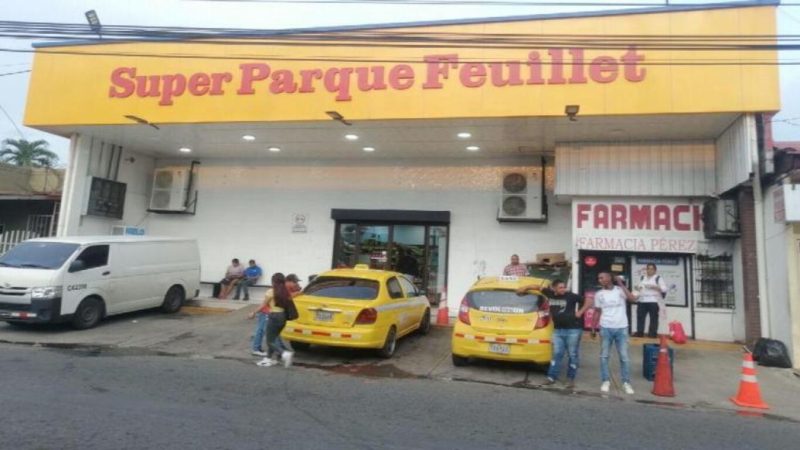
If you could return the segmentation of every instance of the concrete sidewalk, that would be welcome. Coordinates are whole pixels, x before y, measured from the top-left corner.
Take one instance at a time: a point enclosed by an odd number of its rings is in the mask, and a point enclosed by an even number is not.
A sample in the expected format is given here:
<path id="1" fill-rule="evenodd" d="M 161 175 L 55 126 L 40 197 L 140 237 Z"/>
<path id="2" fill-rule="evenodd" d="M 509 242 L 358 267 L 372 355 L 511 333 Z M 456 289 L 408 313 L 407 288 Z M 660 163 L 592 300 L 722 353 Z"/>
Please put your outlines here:
<path id="1" fill-rule="evenodd" d="M 737 393 L 741 372 L 742 353 L 739 345 L 695 342 L 682 346 L 673 346 L 675 353 L 674 382 L 677 396 L 673 398 L 656 397 L 650 393 L 653 385 L 642 376 L 642 343 L 655 343 L 650 339 L 633 339 L 631 345 L 631 373 L 636 394 L 629 396 L 622 393 L 618 375 L 618 359 L 614 351 L 611 358 L 612 393 L 601 397 L 599 390 L 599 342 L 585 337 L 581 345 L 581 364 L 575 390 L 567 390 L 560 383 L 554 387 L 541 386 L 545 379 L 542 369 L 526 365 L 478 361 L 466 367 L 453 367 L 450 352 L 450 328 L 435 327 L 428 336 L 412 335 L 400 341 L 396 355 L 390 361 L 377 358 L 373 352 L 320 347 L 313 347 L 296 355 L 297 366 L 306 368 L 373 378 L 425 378 L 449 381 L 477 382 L 522 388 L 537 389 L 568 396 L 583 396 L 690 408 L 739 411 L 728 399 Z M 69 348 L 78 347 L 123 354 L 156 354 L 236 360 L 249 363 L 258 360 L 248 354 L 254 323 L 245 316 L 256 307 L 252 303 L 210 301 L 196 303 L 171 316 L 154 310 L 109 318 L 92 330 L 76 331 L 65 325 L 40 327 L 18 327 L 0 323 L 0 342 L 5 343 Z M 762 397 L 772 408 L 765 413 L 800 421 L 800 378 L 792 370 L 757 367 Z"/>

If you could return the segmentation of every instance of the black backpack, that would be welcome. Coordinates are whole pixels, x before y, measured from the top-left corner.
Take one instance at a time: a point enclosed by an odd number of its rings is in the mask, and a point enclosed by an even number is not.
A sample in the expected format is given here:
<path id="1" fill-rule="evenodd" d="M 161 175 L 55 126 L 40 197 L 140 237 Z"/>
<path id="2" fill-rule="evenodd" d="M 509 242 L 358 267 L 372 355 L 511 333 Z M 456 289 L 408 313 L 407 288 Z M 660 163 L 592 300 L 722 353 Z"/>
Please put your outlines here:
<path id="1" fill-rule="evenodd" d="M 656 283 L 659 284 L 660 284 L 661 279 L 660 275 L 656 275 Z M 665 299 L 667 295 L 667 293 L 663 292 L 661 292 L 662 299 Z M 642 282 L 643 281 L 645 277 L 643 276 L 640 277 L 640 282 Z"/>

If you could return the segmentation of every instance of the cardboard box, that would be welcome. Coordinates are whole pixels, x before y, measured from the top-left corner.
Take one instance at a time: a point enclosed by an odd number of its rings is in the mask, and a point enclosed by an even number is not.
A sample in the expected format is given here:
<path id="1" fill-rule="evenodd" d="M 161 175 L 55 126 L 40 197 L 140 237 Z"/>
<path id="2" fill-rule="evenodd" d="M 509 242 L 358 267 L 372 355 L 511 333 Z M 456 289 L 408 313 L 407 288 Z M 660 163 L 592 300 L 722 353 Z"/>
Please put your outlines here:
<path id="1" fill-rule="evenodd" d="M 536 264 L 558 264 L 566 262 L 566 256 L 564 252 L 559 253 L 541 253 L 536 255 Z"/>

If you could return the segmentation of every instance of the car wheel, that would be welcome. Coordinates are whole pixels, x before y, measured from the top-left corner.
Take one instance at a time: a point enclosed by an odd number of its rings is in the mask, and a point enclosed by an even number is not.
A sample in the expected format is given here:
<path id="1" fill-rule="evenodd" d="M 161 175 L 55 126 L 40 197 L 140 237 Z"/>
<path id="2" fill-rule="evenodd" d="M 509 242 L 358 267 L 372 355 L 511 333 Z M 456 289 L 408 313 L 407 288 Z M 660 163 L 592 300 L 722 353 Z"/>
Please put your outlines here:
<path id="1" fill-rule="evenodd" d="M 305 351 L 309 350 L 311 345 L 311 344 L 305 342 L 291 341 L 291 347 L 296 350 Z"/>
<path id="2" fill-rule="evenodd" d="M 454 366 L 459 367 L 467 366 L 469 361 L 467 357 L 464 357 L 453 354 L 452 357 L 452 362 Z"/>
<path id="3" fill-rule="evenodd" d="M 389 331 L 386 338 L 385 342 L 383 346 L 379 351 L 379 355 L 383 358 L 391 358 L 394 354 L 396 349 L 397 343 L 396 329 L 393 325 Z"/>
<path id="4" fill-rule="evenodd" d="M 430 331 L 431 327 L 430 310 L 426 308 L 421 320 L 418 330 L 419 335 L 427 335 Z"/>
<path id="5" fill-rule="evenodd" d="M 185 299 L 185 295 L 182 288 L 176 285 L 169 288 L 169 289 L 165 295 L 164 300 L 161 307 L 161 310 L 166 313 L 174 313 L 180 310 L 182 306 Z"/>
<path id="6" fill-rule="evenodd" d="M 103 315 L 103 304 L 98 298 L 90 297 L 83 300 L 79 305 L 74 315 L 73 315 L 71 324 L 73 328 L 81 330 L 91 328 L 97 325 Z"/>

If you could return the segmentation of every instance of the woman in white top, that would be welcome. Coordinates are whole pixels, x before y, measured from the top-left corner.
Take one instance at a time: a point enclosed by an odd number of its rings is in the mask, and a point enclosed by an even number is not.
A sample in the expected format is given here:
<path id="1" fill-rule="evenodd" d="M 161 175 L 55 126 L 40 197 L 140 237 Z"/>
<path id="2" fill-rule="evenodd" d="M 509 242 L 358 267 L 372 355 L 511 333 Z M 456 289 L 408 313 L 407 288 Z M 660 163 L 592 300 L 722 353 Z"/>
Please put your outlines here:
<path id="1" fill-rule="evenodd" d="M 637 310 L 637 331 L 633 336 L 640 337 L 644 337 L 644 331 L 645 321 L 648 315 L 650 320 L 647 336 L 653 338 L 657 337 L 659 325 L 659 312 L 666 308 L 663 304 L 663 299 L 668 290 L 667 286 L 662 277 L 657 274 L 657 268 L 655 264 L 651 263 L 646 265 L 646 275 L 642 276 L 637 286 L 638 295 Z"/>

